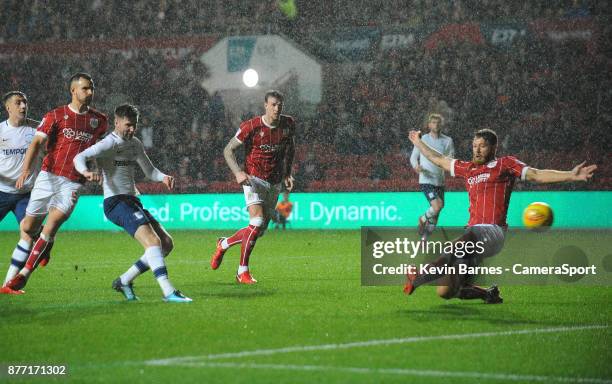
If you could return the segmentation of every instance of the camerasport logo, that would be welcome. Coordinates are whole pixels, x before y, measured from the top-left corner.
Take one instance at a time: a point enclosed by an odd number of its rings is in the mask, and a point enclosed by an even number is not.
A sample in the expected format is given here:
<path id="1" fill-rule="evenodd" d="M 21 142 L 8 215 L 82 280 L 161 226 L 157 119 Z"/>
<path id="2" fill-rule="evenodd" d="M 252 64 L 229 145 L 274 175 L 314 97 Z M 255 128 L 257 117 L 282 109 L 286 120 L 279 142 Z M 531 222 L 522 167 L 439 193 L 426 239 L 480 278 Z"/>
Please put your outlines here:
<path id="1" fill-rule="evenodd" d="M 93 134 L 88 133 L 83 131 L 76 131 L 70 128 L 64 128 L 62 131 L 64 136 L 68 139 L 86 142 L 90 141 L 93 137 Z"/>

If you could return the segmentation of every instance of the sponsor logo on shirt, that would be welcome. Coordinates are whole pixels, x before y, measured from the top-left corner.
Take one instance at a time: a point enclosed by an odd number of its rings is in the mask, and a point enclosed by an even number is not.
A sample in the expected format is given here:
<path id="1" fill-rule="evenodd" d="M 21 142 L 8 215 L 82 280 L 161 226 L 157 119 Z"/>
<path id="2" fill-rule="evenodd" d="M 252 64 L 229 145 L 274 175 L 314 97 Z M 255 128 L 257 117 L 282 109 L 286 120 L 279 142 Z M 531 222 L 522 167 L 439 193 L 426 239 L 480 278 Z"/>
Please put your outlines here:
<path id="1" fill-rule="evenodd" d="M 280 145 L 272 145 L 264 144 L 259 146 L 260 150 L 265 153 L 269 153 L 276 152 L 280 149 Z"/>
<path id="2" fill-rule="evenodd" d="M 134 161 L 126 160 L 115 160 L 114 163 L 115 166 L 121 167 L 134 165 L 135 163 Z"/>
<path id="3" fill-rule="evenodd" d="M 26 153 L 27 149 L 28 148 L 11 148 L 9 149 L 2 149 L 2 153 L 6 156 L 17 155 L 23 155 Z"/>
<path id="4" fill-rule="evenodd" d="M 91 140 L 93 138 L 93 134 L 88 133 L 83 131 L 76 131 L 70 128 L 64 128 L 62 131 L 63 135 L 68 139 L 79 141 L 87 142 Z"/>
<path id="5" fill-rule="evenodd" d="M 468 177 L 467 181 L 470 186 L 484 182 L 485 182 L 489 179 L 490 175 L 490 173 L 483 173 L 469 178 Z"/>

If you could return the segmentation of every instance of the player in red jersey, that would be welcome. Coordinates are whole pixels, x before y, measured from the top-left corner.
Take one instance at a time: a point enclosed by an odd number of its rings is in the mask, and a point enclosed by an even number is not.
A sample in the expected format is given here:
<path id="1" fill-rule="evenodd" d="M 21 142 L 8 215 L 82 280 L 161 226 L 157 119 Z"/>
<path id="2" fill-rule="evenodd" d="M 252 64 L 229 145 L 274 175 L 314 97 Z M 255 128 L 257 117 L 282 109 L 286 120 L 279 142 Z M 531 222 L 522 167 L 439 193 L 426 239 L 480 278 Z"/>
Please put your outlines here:
<path id="1" fill-rule="evenodd" d="M 469 207 L 470 217 L 466 231 L 457 241 L 470 241 L 474 243 L 482 241 L 483 251 L 459 258 L 452 254 L 444 254 L 432 264 L 436 266 L 453 265 L 460 263 L 477 266 L 483 258 L 490 257 L 501 251 L 504 241 L 504 232 L 507 227 L 506 216 L 512 190 L 517 179 L 540 183 L 552 183 L 578 181 L 588 181 L 598 166 L 579 164 L 570 171 L 542 170 L 529 167 L 511 155 L 496 158 L 497 142 L 497 134 L 488 128 L 476 132 L 472 145 L 473 153 L 472 161 L 461 161 L 444 156 L 431 148 L 421 140 L 419 131 L 410 131 L 409 136 L 412 143 L 433 163 L 448 172 L 454 177 L 460 177 L 465 179 L 470 202 Z M 502 303 L 497 286 L 486 289 L 468 283 L 468 276 L 434 274 L 436 273 L 409 273 L 404 292 L 410 295 L 419 286 L 442 278 L 446 279 L 437 289 L 438 295 L 446 299 L 454 298 L 467 299 L 482 299 L 487 303 Z"/>
<path id="2" fill-rule="evenodd" d="M 43 160 L 42 169 L 35 182 L 26 211 L 26 215 L 21 224 L 21 229 L 31 237 L 35 237 L 40 231 L 40 236 L 34 243 L 25 265 L 15 277 L 4 285 L 10 289 L 19 290 L 24 287 L 30 274 L 39 264 L 43 266 L 47 263 L 55 235 L 60 227 L 69 217 L 75 206 L 85 178 L 74 169 L 73 157 L 95 143 L 107 130 L 107 117 L 90 107 L 94 93 L 94 83 L 92 77 L 85 73 L 77 73 L 71 77 L 69 84 L 71 96 L 70 104 L 59 107 L 47 113 L 38 127 L 35 136 L 26 153 L 21 176 L 16 183 L 18 189 L 31 174 L 31 167 L 41 148 L 46 144 L 47 153 Z M 46 216 L 46 221 L 41 233 L 40 228 Z"/>
<path id="3" fill-rule="evenodd" d="M 281 114 L 283 107 L 283 96 L 279 91 L 271 90 L 265 93 L 264 101 L 265 115 L 256 117 L 241 123 L 239 130 L 224 149 L 224 156 L 238 183 L 243 186 L 246 203 L 250 217 L 249 225 L 227 238 L 220 238 L 211 260 L 211 269 L 216 269 L 220 266 L 224 254 L 232 245 L 241 244 L 240 262 L 235 280 L 243 284 L 253 284 L 257 282 L 251 275 L 248 267 L 250 255 L 258 238 L 263 235 L 276 206 L 279 194 L 283 184 L 288 191 L 292 190 L 294 182 L 291 171 L 294 154 L 294 143 L 295 123 L 292 117 Z M 235 153 L 242 145 L 245 149 L 245 169 L 243 170 L 237 162 Z"/>

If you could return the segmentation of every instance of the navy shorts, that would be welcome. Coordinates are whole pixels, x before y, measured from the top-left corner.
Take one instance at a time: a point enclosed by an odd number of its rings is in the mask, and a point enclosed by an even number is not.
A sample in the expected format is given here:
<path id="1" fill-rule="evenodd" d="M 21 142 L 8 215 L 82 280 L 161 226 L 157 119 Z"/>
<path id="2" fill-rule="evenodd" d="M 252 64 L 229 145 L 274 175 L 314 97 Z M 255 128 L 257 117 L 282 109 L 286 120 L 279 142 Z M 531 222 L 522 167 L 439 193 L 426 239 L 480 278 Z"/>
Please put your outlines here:
<path id="1" fill-rule="evenodd" d="M 103 204 L 105 216 L 116 225 L 123 228 L 133 237 L 138 228 L 142 225 L 149 223 L 158 223 L 149 212 L 148 210 L 144 209 L 139 198 L 131 195 L 116 195 L 105 199 Z"/>
<path id="2" fill-rule="evenodd" d="M 25 215 L 26 208 L 28 204 L 30 196 L 30 193 L 20 194 L 6 193 L 0 191 L 0 221 L 11 211 L 13 212 L 19 224 L 21 222 Z"/>
<path id="3" fill-rule="evenodd" d="M 429 202 L 437 198 L 440 198 L 443 202 L 444 198 L 444 187 L 442 186 L 437 186 L 430 184 L 420 184 L 421 191 L 424 193 L 426 197 Z"/>

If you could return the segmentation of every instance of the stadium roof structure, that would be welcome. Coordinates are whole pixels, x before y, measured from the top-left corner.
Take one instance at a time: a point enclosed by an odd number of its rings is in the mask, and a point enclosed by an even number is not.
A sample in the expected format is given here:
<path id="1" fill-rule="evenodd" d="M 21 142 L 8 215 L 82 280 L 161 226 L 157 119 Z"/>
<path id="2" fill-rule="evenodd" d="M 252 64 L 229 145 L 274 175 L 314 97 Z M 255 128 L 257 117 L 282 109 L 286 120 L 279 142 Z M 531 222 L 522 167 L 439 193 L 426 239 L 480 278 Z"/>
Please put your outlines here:
<path id="1" fill-rule="evenodd" d="M 271 88 L 277 88 L 281 85 L 291 80 L 296 80 L 299 99 L 304 102 L 315 104 L 321 102 L 322 88 L 322 67 L 319 62 L 287 38 L 277 35 L 264 35 L 260 36 L 238 36 L 224 38 L 201 56 L 201 61 L 208 66 L 210 76 L 202 81 L 202 86 L 212 93 L 218 91 L 233 91 L 248 92 L 243 82 L 243 73 L 248 69 L 253 69 L 257 72 L 259 79 L 258 85 L 250 89 L 259 93 Z"/>

